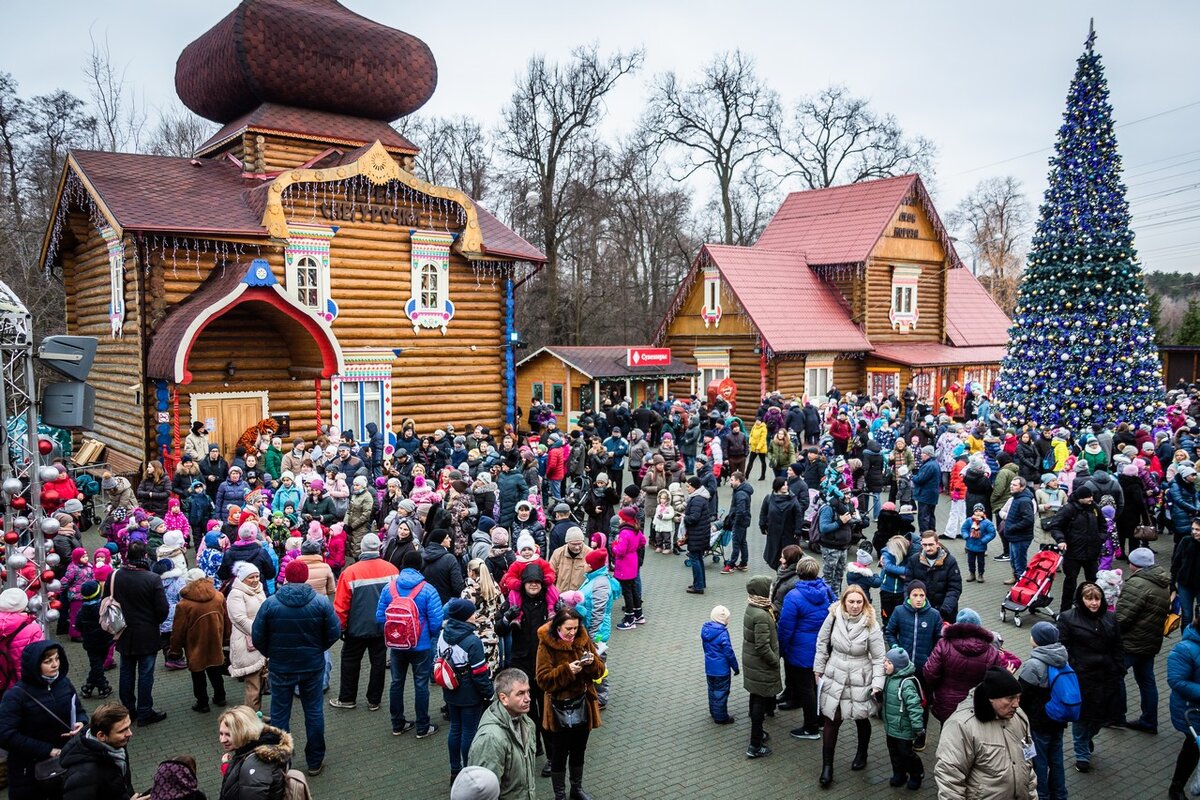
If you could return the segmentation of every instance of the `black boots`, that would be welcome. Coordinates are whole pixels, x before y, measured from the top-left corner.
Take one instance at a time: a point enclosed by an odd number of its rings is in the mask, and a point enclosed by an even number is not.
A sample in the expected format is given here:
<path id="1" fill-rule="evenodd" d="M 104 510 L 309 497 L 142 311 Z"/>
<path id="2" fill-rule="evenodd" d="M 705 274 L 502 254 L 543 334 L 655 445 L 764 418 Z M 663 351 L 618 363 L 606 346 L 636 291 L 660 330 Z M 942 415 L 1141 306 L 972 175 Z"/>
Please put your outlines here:
<path id="1" fill-rule="evenodd" d="M 833 770 L 832 759 L 823 759 L 822 769 L 820 774 L 819 783 L 820 787 L 824 789 L 829 788 L 833 781 Z"/>
<path id="2" fill-rule="evenodd" d="M 1183 785 L 1173 782 L 1169 785 L 1168 796 L 1169 800 L 1185 800 L 1186 794 L 1185 796 Z"/>
<path id="3" fill-rule="evenodd" d="M 559 772 L 553 772 L 550 777 L 555 800 L 566 800 L 566 777 L 565 773 Z"/>
<path id="4" fill-rule="evenodd" d="M 582 788 L 583 770 L 583 764 L 573 765 L 569 765 L 570 775 L 570 792 L 569 796 L 570 800 L 592 800 L 591 796 Z"/>
<path id="5" fill-rule="evenodd" d="M 869 720 L 856 720 L 857 736 L 857 747 L 855 756 L 851 764 L 851 770 L 858 771 L 865 769 L 867 762 L 867 755 L 869 744 L 871 730 Z"/>

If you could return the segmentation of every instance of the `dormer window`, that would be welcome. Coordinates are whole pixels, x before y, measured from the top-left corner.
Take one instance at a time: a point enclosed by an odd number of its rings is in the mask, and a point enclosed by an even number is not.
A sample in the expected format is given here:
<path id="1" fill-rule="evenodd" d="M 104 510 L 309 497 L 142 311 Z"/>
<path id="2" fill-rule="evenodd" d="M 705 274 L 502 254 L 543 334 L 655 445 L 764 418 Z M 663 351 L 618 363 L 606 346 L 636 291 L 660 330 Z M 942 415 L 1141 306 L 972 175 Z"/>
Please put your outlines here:
<path id="1" fill-rule="evenodd" d="M 710 325 L 718 328 L 722 313 L 720 301 L 721 291 L 719 270 L 714 266 L 707 266 L 704 271 L 704 304 L 700 313 L 707 329 Z"/>
<path id="2" fill-rule="evenodd" d="M 889 313 L 889 320 L 893 328 L 902 332 L 915 329 L 919 317 L 918 300 L 918 283 L 921 270 L 916 266 L 893 266 L 891 298 L 891 307 Z"/>

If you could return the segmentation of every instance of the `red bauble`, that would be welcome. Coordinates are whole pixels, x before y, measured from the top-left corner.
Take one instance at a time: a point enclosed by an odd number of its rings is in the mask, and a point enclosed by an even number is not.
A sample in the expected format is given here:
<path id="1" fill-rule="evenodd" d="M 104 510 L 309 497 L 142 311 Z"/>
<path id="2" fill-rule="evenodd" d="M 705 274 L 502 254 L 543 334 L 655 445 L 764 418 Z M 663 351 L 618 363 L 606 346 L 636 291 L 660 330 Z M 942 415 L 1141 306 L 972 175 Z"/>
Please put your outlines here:
<path id="1" fill-rule="evenodd" d="M 62 502 L 61 496 L 57 490 L 50 488 L 41 492 L 41 500 L 43 507 L 50 509 L 57 508 Z"/>
<path id="2" fill-rule="evenodd" d="M 18 510 L 22 510 L 26 508 L 27 502 L 25 498 L 19 496 L 13 498 L 10 503 L 13 509 Z"/>
<path id="3" fill-rule="evenodd" d="M 15 531 L 9 531 L 4 534 L 4 541 L 9 545 L 16 544 L 19 540 L 19 534 Z"/>
<path id="4" fill-rule="evenodd" d="M 61 601 L 55 600 L 49 603 L 51 608 L 57 610 L 61 609 L 62 605 Z"/>
<path id="5" fill-rule="evenodd" d="M 53 570 L 47 569 L 41 573 L 42 580 L 47 583 L 52 582 L 55 578 L 55 574 Z"/>
<path id="6" fill-rule="evenodd" d="M 48 439 L 39 439 L 38 444 L 38 450 L 41 455 L 48 455 L 52 453 L 54 445 L 52 441 Z"/>

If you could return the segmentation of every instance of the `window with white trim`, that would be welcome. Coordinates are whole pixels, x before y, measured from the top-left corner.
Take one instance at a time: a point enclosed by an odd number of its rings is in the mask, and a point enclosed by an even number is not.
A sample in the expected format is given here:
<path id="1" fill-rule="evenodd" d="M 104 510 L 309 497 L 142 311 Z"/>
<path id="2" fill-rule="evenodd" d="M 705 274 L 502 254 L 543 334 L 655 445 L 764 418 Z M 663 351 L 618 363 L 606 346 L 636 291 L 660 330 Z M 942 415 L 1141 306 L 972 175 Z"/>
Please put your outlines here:
<path id="1" fill-rule="evenodd" d="M 437 264 L 427 263 L 420 266 L 420 309 L 425 310 L 433 310 L 439 308 L 439 278 Z"/>
<path id="2" fill-rule="evenodd" d="M 315 311 L 319 311 L 322 307 L 321 288 L 321 265 L 314 256 L 303 256 L 295 261 L 291 283 L 295 297 L 299 303 Z"/>
<path id="3" fill-rule="evenodd" d="M 367 423 L 374 422 L 380 431 L 384 430 L 384 385 L 382 381 L 347 381 L 340 384 L 339 390 L 341 410 L 341 429 L 352 433 L 358 442 L 366 441 L 370 438 L 366 428 Z"/>
<path id="4" fill-rule="evenodd" d="M 893 266 L 891 302 L 888 318 L 893 328 L 902 331 L 914 329 L 919 318 L 918 297 L 918 284 L 921 271 L 920 266 L 906 265 Z"/>
<path id="5" fill-rule="evenodd" d="M 805 392 L 814 403 L 824 402 L 827 398 L 829 392 L 833 385 L 833 374 L 834 354 L 826 353 L 822 354 L 811 354 L 806 358 L 805 367 Z"/>
<path id="6" fill-rule="evenodd" d="M 725 348 L 713 349 L 702 349 L 694 350 L 693 355 L 700 373 L 700 384 L 698 388 L 702 392 L 711 383 L 715 380 L 721 380 L 729 376 L 730 368 L 729 350 Z"/>
<path id="7" fill-rule="evenodd" d="M 331 241 L 336 232 L 334 228 L 323 226 L 290 224 L 288 228 L 288 239 L 284 255 L 286 290 L 298 303 L 307 308 L 315 315 L 331 323 L 336 318 L 337 310 L 330 288 L 330 266 L 329 251 Z"/>

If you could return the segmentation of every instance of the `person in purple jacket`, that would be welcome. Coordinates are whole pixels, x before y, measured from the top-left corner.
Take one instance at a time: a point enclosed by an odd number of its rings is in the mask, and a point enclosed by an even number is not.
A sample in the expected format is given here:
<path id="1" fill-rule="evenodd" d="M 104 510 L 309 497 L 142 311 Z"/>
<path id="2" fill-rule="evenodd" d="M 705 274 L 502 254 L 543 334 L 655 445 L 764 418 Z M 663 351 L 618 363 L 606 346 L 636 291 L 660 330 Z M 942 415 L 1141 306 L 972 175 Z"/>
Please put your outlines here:
<path id="1" fill-rule="evenodd" d="M 702 625 L 701 636 L 705 661 L 709 710 L 714 722 L 720 725 L 732 724 L 736 719 L 728 713 L 727 704 L 731 686 L 731 675 L 741 674 L 728 629 L 728 623 L 731 613 L 727 607 L 718 604 L 711 612 L 710 619 Z"/>

